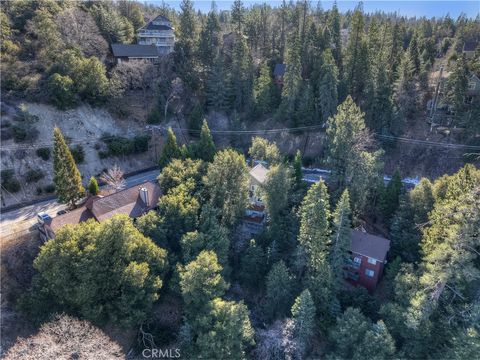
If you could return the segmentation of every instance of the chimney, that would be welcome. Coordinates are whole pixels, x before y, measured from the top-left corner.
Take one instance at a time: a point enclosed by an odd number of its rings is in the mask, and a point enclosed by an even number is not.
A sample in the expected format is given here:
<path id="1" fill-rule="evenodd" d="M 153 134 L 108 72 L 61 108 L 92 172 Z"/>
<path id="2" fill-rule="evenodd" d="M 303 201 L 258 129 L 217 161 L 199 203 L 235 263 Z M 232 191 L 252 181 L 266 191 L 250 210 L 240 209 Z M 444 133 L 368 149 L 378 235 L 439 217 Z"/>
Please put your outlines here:
<path id="1" fill-rule="evenodd" d="M 141 199 L 145 204 L 148 208 L 149 204 L 149 202 L 148 189 L 144 187 L 143 187 L 139 189 L 139 195 Z"/>

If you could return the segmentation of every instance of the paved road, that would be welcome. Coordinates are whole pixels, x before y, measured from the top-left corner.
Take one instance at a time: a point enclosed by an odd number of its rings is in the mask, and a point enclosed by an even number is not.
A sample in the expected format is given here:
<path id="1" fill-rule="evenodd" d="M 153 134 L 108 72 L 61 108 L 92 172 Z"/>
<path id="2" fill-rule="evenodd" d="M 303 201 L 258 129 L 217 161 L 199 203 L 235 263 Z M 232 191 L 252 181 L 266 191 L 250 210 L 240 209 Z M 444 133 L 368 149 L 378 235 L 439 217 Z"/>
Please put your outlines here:
<path id="1" fill-rule="evenodd" d="M 45 212 L 53 217 L 56 216 L 57 212 L 66 208 L 66 205 L 57 203 L 57 200 L 49 200 L 0 214 L 0 238 L 3 239 L 17 233 L 24 233 L 34 228 L 37 222 L 36 218 L 36 214 L 40 212 Z M 158 169 L 150 171 L 132 176 L 126 179 L 126 186 L 131 187 L 149 180 L 155 180 L 159 173 Z"/>

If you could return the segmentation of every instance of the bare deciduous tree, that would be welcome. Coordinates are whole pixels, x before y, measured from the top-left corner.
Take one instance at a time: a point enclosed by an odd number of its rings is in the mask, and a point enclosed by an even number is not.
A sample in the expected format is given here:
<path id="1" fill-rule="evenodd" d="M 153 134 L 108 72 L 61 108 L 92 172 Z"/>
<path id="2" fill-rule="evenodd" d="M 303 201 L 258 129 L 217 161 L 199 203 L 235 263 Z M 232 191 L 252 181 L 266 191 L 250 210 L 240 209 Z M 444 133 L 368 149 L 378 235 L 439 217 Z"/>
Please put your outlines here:
<path id="1" fill-rule="evenodd" d="M 131 61 L 127 62 L 123 62 L 115 66 L 112 72 L 112 77 L 117 84 L 118 87 L 122 93 L 127 90 L 132 90 L 139 89 L 143 91 L 144 98 L 146 98 L 147 92 L 146 94 L 147 89 L 153 88 L 158 77 L 158 68 L 153 63 L 142 61 Z"/>
<path id="2" fill-rule="evenodd" d="M 55 20 L 58 25 L 59 31 L 65 44 L 68 46 L 81 49 L 85 56 L 96 56 L 103 59 L 106 55 L 108 50 L 108 44 L 101 34 L 98 27 L 90 14 L 77 8 L 69 8 L 57 15 Z"/>
<path id="3" fill-rule="evenodd" d="M 123 177 L 124 173 L 116 163 L 113 167 L 100 175 L 100 179 L 106 183 L 110 188 L 116 190 L 114 191 L 118 191 L 126 187 L 126 183 Z"/>
<path id="4" fill-rule="evenodd" d="M 182 92 L 183 90 L 183 85 L 182 80 L 178 77 L 177 77 L 172 81 L 171 86 L 171 90 L 169 95 L 166 99 L 165 103 L 164 116 L 166 122 L 166 118 L 168 109 L 170 102 L 178 98 Z"/>
<path id="5" fill-rule="evenodd" d="M 82 321 L 66 315 L 60 315 L 50 322 L 42 325 L 38 333 L 28 338 L 18 340 L 16 344 L 6 354 L 5 359 L 12 360 L 33 360 L 62 359 L 97 359 L 101 360 L 120 359 L 124 359 L 125 357 L 120 346 L 100 330 L 86 321 Z"/>

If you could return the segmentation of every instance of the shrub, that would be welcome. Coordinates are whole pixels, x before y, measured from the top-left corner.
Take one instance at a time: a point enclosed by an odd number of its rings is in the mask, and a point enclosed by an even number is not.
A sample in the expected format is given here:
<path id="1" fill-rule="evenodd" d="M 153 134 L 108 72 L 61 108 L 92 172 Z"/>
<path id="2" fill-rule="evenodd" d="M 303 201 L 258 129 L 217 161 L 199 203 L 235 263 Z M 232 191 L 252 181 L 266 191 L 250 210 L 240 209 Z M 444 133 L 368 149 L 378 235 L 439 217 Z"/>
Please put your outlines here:
<path id="1" fill-rule="evenodd" d="M 34 127 L 30 124 L 24 124 L 14 125 L 12 128 L 12 134 L 15 142 L 20 142 L 33 141 L 38 137 L 39 131 Z"/>
<path id="2" fill-rule="evenodd" d="M 50 194 L 51 193 L 55 192 L 55 186 L 54 184 L 50 184 L 46 186 L 45 185 L 44 190 L 45 192 Z"/>
<path id="3" fill-rule="evenodd" d="M 43 193 L 43 189 L 41 187 L 37 187 L 36 190 L 36 195 L 41 195 Z"/>
<path id="4" fill-rule="evenodd" d="M 150 124 L 157 124 L 161 122 L 162 118 L 162 114 L 158 107 L 155 107 L 150 113 L 147 117 L 147 123 Z"/>
<path id="5" fill-rule="evenodd" d="M 36 152 L 37 156 L 41 158 L 46 161 L 50 159 L 50 156 L 51 152 L 50 148 L 44 147 L 45 148 L 40 148 L 36 150 Z"/>
<path id="6" fill-rule="evenodd" d="M 75 98 L 74 83 L 72 79 L 68 76 L 63 76 L 57 73 L 50 76 L 47 87 L 48 87 L 48 92 L 50 99 L 55 106 L 60 109 L 65 109 L 74 105 L 75 103 Z"/>
<path id="7" fill-rule="evenodd" d="M 81 164 L 84 162 L 85 158 L 85 153 L 84 149 L 82 145 L 76 145 L 75 147 L 71 148 L 70 149 L 72 155 L 74 159 L 77 164 Z"/>
<path id="8" fill-rule="evenodd" d="M 45 175 L 42 170 L 38 169 L 30 169 L 26 174 L 25 176 L 27 184 L 28 183 L 37 182 L 43 178 L 44 178 Z"/>
<path id="9" fill-rule="evenodd" d="M 1 176 L 1 184 L 3 188 L 9 192 L 14 193 L 20 191 L 21 187 L 20 183 L 16 178 L 14 175 L 14 171 L 12 169 L 8 169 L 6 170 L 2 170 L 0 174 Z"/>
<path id="10" fill-rule="evenodd" d="M 149 135 L 138 135 L 131 139 L 126 138 L 118 136 L 113 136 L 106 134 L 102 137 L 102 141 L 106 144 L 108 151 L 99 151 L 100 158 L 104 158 L 110 156 L 122 156 L 146 152 L 148 149 L 148 144 L 150 137 Z"/>
<path id="11" fill-rule="evenodd" d="M 150 139 L 150 135 L 138 135 L 133 138 L 133 152 L 136 153 L 142 153 L 147 151 L 148 149 L 148 144 Z"/>
<path id="12" fill-rule="evenodd" d="M 96 195 L 99 193 L 99 186 L 97 181 L 93 175 L 90 179 L 88 186 L 88 190 L 90 194 L 95 196 Z"/>

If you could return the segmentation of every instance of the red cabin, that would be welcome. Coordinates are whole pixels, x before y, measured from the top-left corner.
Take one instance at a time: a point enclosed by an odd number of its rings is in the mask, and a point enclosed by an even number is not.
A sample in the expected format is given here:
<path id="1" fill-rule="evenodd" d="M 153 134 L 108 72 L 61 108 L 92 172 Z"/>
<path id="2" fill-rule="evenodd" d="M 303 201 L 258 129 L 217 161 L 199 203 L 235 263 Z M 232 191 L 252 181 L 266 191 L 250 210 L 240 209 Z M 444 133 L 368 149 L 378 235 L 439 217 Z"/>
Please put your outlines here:
<path id="1" fill-rule="evenodd" d="M 386 239 L 382 237 L 369 234 L 358 230 L 353 230 L 351 236 L 351 258 L 348 262 L 345 268 L 345 276 L 348 282 L 356 286 L 361 285 L 371 291 L 375 289 L 381 277 L 386 260 L 387 254 L 390 248 L 390 240 Z"/>

